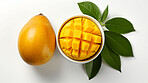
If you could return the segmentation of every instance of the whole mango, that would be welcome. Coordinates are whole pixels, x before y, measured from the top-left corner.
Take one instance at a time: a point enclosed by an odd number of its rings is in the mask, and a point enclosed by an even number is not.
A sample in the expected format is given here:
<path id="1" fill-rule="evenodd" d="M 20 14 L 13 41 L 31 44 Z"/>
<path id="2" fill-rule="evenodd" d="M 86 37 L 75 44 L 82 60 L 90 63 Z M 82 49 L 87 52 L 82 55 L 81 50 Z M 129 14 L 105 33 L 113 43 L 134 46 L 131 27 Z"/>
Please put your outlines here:
<path id="1" fill-rule="evenodd" d="M 53 29 L 49 21 L 44 15 L 40 14 L 38 15 L 37 15 L 31 18 L 25 25 L 22 29 L 19 35 L 18 42 L 18 49 L 21 56 L 23 60 L 27 63 L 31 65 L 41 65 L 46 63 L 51 59 L 54 54 L 55 48 L 55 34 Z"/>

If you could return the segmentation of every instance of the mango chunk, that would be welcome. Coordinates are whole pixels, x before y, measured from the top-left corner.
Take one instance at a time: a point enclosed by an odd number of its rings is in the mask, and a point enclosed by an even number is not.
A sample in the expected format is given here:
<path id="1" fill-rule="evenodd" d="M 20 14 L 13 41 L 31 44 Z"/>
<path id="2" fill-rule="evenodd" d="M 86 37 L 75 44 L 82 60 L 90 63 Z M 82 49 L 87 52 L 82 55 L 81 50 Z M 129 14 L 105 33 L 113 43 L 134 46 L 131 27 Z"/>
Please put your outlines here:
<path id="1" fill-rule="evenodd" d="M 87 19 L 86 18 L 83 24 L 83 31 L 86 32 L 91 32 L 93 28 L 94 24 L 91 20 Z"/>
<path id="2" fill-rule="evenodd" d="M 91 41 L 91 39 L 92 35 L 89 33 L 83 32 L 82 35 L 82 39 L 84 40 Z"/>
<path id="3" fill-rule="evenodd" d="M 86 59 L 87 53 L 87 51 L 80 51 L 80 56 L 76 59 L 81 60 L 82 60 Z"/>
<path id="4" fill-rule="evenodd" d="M 86 57 L 90 57 L 95 54 L 95 52 L 89 51 L 88 52 L 88 53 Z"/>
<path id="5" fill-rule="evenodd" d="M 66 29 L 64 33 L 64 37 L 73 37 L 73 30 L 69 29 Z"/>
<path id="6" fill-rule="evenodd" d="M 102 36 L 101 35 L 101 33 L 98 27 L 97 28 L 96 24 L 91 32 L 93 34 Z"/>
<path id="7" fill-rule="evenodd" d="M 74 37 L 75 38 L 79 38 L 80 40 L 81 36 L 81 31 L 79 30 L 74 30 L 73 38 Z"/>
<path id="8" fill-rule="evenodd" d="M 101 37 L 96 35 L 92 35 L 92 42 L 97 43 L 101 43 Z"/>
<path id="9" fill-rule="evenodd" d="M 63 28 L 64 29 L 74 29 L 74 21 L 72 20 L 71 19 L 68 23 L 67 22 Z"/>
<path id="10" fill-rule="evenodd" d="M 99 44 L 93 44 L 93 42 L 90 46 L 89 51 L 95 51 L 99 46 Z"/>
<path id="11" fill-rule="evenodd" d="M 78 30 L 82 30 L 82 18 L 78 18 L 74 19 L 74 29 Z"/>
<path id="12" fill-rule="evenodd" d="M 65 44 L 64 39 L 60 39 L 60 44 L 61 48 L 63 48 L 65 47 L 64 44 L 65 46 L 64 42 Z"/>
<path id="13" fill-rule="evenodd" d="M 84 25 L 85 18 L 82 18 L 82 25 Z M 83 27 L 82 26 L 82 28 L 83 28 Z"/>
<path id="14" fill-rule="evenodd" d="M 81 41 L 77 39 L 73 39 L 72 44 L 72 49 L 74 49 L 78 50 L 79 48 L 80 42 Z"/>
<path id="15" fill-rule="evenodd" d="M 79 54 L 79 51 L 78 50 L 74 50 L 72 51 L 72 55 L 74 58 L 78 58 Z"/>
<path id="16" fill-rule="evenodd" d="M 69 48 L 72 46 L 72 39 L 65 38 L 67 39 L 60 39 L 60 43 L 61 47 L 68 49 Z"/>
<path id="17" fill-rule="evenodd" d="M 72 48 L 68 49 L 65 51 L 67 56 L 72 59 L 74 59 L 71 53 L 72 53 L 72 49 L 70 49 Z"/>
<path id="18" fill-rule="evenodd" d="M 95 50 L 96 53 L 99 49 L 100 47 L 100 46 L 99 44 L 98 46 Z"/>
<path id="19" fill-rule="evenodd" d="M 71 47 L 70 49 L 67 49 L 66 52 L 67 53 L 71 55 L 72 51 Z"/>
<path id="20" fill-rule="evenodd" d="M 64 53 L 66 53 L 66 49 L 62 48 L 64 49 L 62 49 Z"/>
<path id="21" fill-rule="evenodd" d="M 64 32 L 66 31 L 62 29 L 60 34 L 60 38 L 64 37 Z"/>
<path id="22" fill-rule="evenodd" d="M 69 58 L 74 59 L 74 57 L 70 54 L 66 54 Z"/>
<path id="23" fill-rule="evenodd" d="M 83 41 L 81 43 L 81 50 L 86 51 L 88 50 L 90 45 L 89 42 Z"/>

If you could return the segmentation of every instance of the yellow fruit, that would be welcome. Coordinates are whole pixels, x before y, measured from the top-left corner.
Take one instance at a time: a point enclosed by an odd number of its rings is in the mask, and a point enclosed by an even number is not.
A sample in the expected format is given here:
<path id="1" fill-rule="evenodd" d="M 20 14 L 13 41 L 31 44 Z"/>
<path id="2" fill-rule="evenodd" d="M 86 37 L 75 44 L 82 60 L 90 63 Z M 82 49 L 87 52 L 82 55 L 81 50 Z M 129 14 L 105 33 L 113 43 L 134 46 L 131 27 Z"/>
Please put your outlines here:
<path id="1" fill-rule="evenodd" d="M 18 49 L 21 56 L 23 60 L 27 63 L 31 65 L 41 65 L 48 62 L 52 57 L 54 55 L 55 47 L 55 34 L 53 29 L 49 21 L 46 17 L 41 14 L 37 15 L 30 19 L 27 23 L 22 29 L 19 35 L 18 42 Z"/>
<path id="2" fill-rule="evenodd" d="M 79 18 L 75 18 L 70 20 L 64 25 L 59 33 L 59 38 L 60 36 L 59 41 L 60 47 L 67 56 L 72 59 L 77 60 L 84 60 L 89 58 L 96 54 L 100 48 L 100 46 L 102 42 L 102 38 L 100 30 L 96 24 L 92 21 L 86 18 L 85 18 L 77 17 Z"/>

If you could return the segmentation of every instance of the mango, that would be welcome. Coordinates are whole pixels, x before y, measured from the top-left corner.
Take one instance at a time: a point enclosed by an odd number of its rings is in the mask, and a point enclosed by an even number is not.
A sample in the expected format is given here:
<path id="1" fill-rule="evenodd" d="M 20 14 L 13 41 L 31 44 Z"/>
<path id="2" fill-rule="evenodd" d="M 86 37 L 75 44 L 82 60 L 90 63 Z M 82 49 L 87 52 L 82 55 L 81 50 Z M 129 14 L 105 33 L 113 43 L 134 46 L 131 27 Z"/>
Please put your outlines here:
<path id="1" fill-rule="evenodd" d="M 18 40 L 18 48 L 20 55 L 25 62 L 31 65 L 41 65 L 46 63 L 51 59 L 54 54 L 55 48 L 55 34 L 53 29 L 49 21 L 44 15 L 40 14 L 38 15 L 37 15 L 31 18 L 25 25 L 20 32 Z"/>
<path id="2" fill-rule="evenodd" d="M 66 55 L 70 58 L 76 60 L 85 60 L 90 58 L 96 54 L 100 48 L 101 42 L 102 44 L 102 39 L 101 32 L 97 25 L 92 21 L 86 18 L 81 18 L 80 17 L 72 19 L 67 22 L 66 23 L 61 29 L 59 33 L 59 43 L 60 47 L 65 54 Z"/>

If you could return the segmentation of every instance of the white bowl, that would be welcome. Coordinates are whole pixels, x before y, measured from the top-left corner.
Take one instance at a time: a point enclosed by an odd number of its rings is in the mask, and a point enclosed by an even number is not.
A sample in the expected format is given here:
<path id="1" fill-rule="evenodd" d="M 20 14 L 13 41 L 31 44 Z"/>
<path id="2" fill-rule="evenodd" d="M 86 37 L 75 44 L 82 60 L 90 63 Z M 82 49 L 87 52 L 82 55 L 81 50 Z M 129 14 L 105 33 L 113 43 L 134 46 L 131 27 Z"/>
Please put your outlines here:
<path id="1" fill-rule="evenodd" d="M 89 62 L 93 60 L 97 57 L 98 57 L 102 50 L 104 45 L 105 38 L 103 29 L 101 27 L 100 23 L 95 19 L 87 15 L 76 15 L 78 16 L 74 16 L 66 20 L 62 25 L 58 31 L 57 35 L 56 33 L 57 46 L 61 54 L 68 60 L 75 63 L 84 64 Z M 66 23 L 70 20 L 76 18 L 77 18 L 80 17 L 86 18 L 94 22 L 99 28 L 101 32 L 102 36 L 102 41 L 101 46 L 98 52 L 90 58 L 86 60 L 81 61 L 75 60 L 72 59 L 67 56 L 66 55 L 62 50 L 60 47 L 59 42 L 59 32 L 60 32 L 62 28 L 65 24 Z"/>

